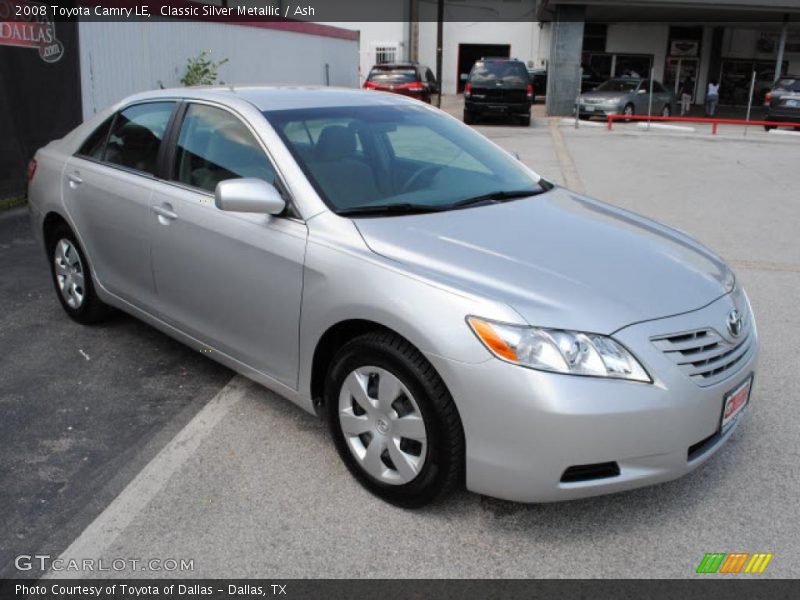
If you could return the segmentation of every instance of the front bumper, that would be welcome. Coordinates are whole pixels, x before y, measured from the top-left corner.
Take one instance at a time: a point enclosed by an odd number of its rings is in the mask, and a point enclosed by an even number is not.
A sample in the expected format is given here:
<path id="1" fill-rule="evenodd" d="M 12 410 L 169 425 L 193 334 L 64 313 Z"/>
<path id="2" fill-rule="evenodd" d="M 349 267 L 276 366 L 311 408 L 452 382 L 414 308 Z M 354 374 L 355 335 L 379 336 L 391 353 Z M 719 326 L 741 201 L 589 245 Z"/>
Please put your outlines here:
<path id="1" fill-rule="evenodd" d="M 731 294 L 693 313 L 628 326 L 613 336 L 634 352 L 654 379 L 652 384 L 549 373 L 516 366 L 493 358 L 474 366 L 428 354 L 428 358 L 448 385 L 461 415 L 466 441 L 466 488 L 482 494 L 519 502 L 544 502 L 565 500 L 615 492 L 675 479 L 702 465 L 720 448 L 738 426 L 748 409 L 744 410 L 722 435 L 719 431 L 723 397 L 755 372 L 758 352 L 757 332 L 751 315 L 752 339 L 748 352 L 722 381 L 704 388 L 690 379 L 651 342 L 653 336 L 716 325 L 732 308 Z M 569 467 L 610 462 L 618 464 L 620 474 L 599 479 L 561 482 L 565 472 Z"/>
<path id="2" fill-rule="evenodd" d="M 618 105 L 590 104 L 580 103 L 578 106 L 579 115 L 583 117 L 590 117 L 594 116 L 603 117 L 610 115 L 620 114 L 622 112 L 622 108 Z"/>

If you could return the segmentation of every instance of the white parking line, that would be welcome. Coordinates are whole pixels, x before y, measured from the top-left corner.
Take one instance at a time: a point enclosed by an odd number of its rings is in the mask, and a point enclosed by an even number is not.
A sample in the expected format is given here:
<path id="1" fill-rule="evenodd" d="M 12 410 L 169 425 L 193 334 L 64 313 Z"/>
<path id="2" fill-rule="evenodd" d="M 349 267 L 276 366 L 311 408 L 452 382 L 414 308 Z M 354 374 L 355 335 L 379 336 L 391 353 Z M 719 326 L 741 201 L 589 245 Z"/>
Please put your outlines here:
<path id="1" fill-rule="evenodd" d="M 60 556 L 65 563 L 74 558 L 80 564 L 83 559 L 99 559 L 133 520 L 163 488 L 174 474 L 194 453 L 212 430 L 247 393 L 249 381 L 238 374 L 230 380 L 145 467 L 90 525 L 80 534 Z M 79 578 L 87 575 L 81 571 L 55 571 L 50 570 L 43 578 Z"/>

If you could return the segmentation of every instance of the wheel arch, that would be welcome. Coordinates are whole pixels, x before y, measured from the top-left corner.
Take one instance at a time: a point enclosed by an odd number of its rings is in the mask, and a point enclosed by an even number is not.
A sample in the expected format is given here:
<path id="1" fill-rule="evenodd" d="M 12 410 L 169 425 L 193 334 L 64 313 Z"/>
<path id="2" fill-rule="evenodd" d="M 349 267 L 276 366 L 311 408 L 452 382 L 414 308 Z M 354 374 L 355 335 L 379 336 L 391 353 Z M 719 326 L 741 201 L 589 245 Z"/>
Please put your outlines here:
<path id="1" fill-rule="evenodd" d="M 42 223 L 42 231 L 45 250 L 49 245 L 49 243 L 56 229 L 61 225 L 68 227 L 74 234 L 74 231 L 68 221 L 59 213 L 55 211 L 49 211 L 46 215 Z"/>
<path id="2" fill-rule="evenodd" d="M 391 333 L 403 339 L 419 350 L 410 340 L 391 328 L 372 320 L 364 319 L 347 319 L 331 325 L 322 335 L 317 342 L 313 354 L 310 377 L 310 393 L 315 409 L 323 406 L 323 392 L 325 379 L 332 360 L 338 350 L 345 344 L 359 336 L 375 331 L 383 331 Z"/>

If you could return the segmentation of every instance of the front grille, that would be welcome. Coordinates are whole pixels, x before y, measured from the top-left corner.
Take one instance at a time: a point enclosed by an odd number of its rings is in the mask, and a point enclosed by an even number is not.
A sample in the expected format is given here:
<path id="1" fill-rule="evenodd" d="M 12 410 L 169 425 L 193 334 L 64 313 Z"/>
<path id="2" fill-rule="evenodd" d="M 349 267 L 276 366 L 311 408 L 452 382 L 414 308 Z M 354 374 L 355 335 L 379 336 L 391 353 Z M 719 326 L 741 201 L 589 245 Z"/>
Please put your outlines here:
<path id="1" fill-rule="evenodd" d="M 752 344 L 752 330 L 749 319 L 745 317 L 740 336 L 732 341 L 721 336 L 716 330 L 709 328 L 661 336 L 651 338 L 652 342 L 691 379 L 700 386 L 708 386 L 718 383 L 734 373 L 743 362 Z"/>

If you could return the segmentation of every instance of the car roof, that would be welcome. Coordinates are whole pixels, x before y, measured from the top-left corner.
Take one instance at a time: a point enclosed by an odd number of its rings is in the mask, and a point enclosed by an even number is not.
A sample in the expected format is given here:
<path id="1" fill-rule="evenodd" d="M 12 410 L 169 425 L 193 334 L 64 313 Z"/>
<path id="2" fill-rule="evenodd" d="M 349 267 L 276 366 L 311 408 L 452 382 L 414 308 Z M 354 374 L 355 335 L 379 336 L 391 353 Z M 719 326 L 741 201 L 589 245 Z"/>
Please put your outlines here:
<path id="1" fill-rule="evenodd" d="M 418 101 L 398 95 L 348 88 L 294 85 L 266 86 L 247 85 L 243 86 L 203 86 L 158 90 L 137 94 L 126 99 L 125 103 L 150 100 L 177 98 L 216 101 L 224 103 L 239 99 L 246 101 L 262 111 L 324 107 L 382 105 L 390 104 L 401 105 L 418 105 Z"/>
<path id="2" fill-rule="evenodd" d="M 405 62 L 396 62 L 394 63 L 383 63 L 377 64 L 372 67 L 374 69 L 383 69 L 406 68 L 415 68 L 421 66 L 419 63 Z"/>

